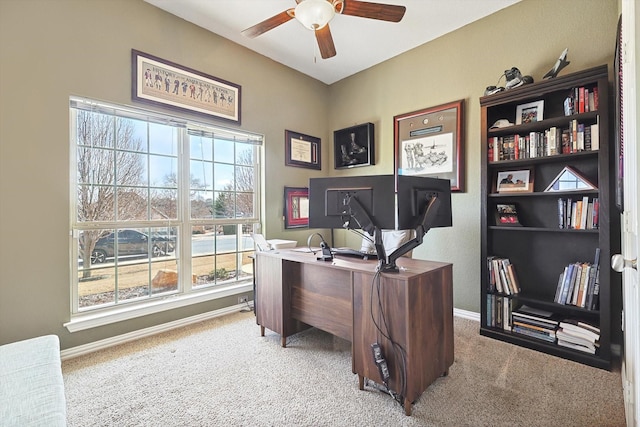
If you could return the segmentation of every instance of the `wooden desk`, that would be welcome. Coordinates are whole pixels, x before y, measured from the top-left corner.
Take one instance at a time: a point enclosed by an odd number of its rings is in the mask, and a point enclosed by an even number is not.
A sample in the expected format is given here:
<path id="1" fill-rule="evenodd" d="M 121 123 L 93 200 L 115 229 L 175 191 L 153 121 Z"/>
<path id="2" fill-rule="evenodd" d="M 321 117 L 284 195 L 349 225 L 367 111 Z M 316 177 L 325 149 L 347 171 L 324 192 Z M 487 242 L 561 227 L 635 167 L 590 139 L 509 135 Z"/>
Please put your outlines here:
<path id="1" fill-rule="evenodd" d="M 396 262 L 401 269 L 399 273 L 375 274 L 376 262 L 336 257 L 332 262 L 318 261 L 315 255 L 292 249 L 256 253 L 256 319 L 263 336 L 267 328 L 281 335 L 281 345 L 285 347 L 287 337 L 311 326 L 318 328 L 352 342 L 352 371 L 358 375 L 360 389 L 364 389 L 364 377 L 383 384 L 378 369 L 373 360 L 371 344 L 379 342 L 390 369 L 389 388 L 404 397 L 405 414 L 410 415 L 412 405 L 427 387 L 440 376 L 447 374 L 454 358 L 452 264 L 401 258 Z M 391 339 L 397 349 L 402 347 L 404 358 L 395 351 Z"/>

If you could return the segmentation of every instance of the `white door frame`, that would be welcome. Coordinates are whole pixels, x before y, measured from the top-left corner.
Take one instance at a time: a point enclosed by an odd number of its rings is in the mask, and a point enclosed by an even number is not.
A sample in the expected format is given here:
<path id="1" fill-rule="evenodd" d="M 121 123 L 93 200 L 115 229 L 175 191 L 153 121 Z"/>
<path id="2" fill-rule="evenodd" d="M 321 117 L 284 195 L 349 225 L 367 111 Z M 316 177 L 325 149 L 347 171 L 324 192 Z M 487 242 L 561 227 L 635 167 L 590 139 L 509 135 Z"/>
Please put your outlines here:
<path id="1" fill-rule="evenodd" d="M 640 44 L 636 42 L 636 32 L 640 11 L 636 6 L 635 0 L 622 0 L 621 10 L 622 14 L 622 37 L 623 107 L 624 175 L 624 211 L 621 218 L 622 232 L 622 256 L 629 260 L 636 259 L 640 250 L 638 215 L 640 211 L 640 199 L 638 195 L 638 170 L 640 166 L 640 154 L 637 143 L 639 102 L 637 90 L 638 72 L 637 61 Z M 640 300 L 638 271 L 631 268 L 625 268 L 622 274 L 623 288 L 623 308 L 624 354 L 622 362 L 622 376 L 627 426 L 636 427 L 640 421 Z"/>

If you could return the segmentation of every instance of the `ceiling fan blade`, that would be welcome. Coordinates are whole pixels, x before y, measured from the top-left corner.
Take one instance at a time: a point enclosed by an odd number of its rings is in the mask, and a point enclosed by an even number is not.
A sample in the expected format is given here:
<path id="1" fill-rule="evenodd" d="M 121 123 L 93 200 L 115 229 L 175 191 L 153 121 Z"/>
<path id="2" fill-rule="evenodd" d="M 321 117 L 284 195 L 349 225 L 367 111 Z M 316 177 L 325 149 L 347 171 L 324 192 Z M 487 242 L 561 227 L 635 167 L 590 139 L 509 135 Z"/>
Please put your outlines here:
<path id="1" fill-rule="evenodd" d="M 294 18 L 294 8 L 282 12 L 255 25 L 246 29 L 241 32 L 245 37 L 254 38 Z"/>
<path id="2" fill-rule="evenodd" d="M 360 1 L 352 0 L 344 0 L 342 14 L 392 22 L 399 22 L 403 17 L 406 10 L 406 6 L 392 5 Z"/>
<path id="3" fill-rule="evenodd" d="M 335 47 L 331 33 L 328 25 L 326 25 L 320 29 L 316 30 L 315 29 L 315 33 L 322 59 L 327 59 L 332 57 L 336 55 Z"/>

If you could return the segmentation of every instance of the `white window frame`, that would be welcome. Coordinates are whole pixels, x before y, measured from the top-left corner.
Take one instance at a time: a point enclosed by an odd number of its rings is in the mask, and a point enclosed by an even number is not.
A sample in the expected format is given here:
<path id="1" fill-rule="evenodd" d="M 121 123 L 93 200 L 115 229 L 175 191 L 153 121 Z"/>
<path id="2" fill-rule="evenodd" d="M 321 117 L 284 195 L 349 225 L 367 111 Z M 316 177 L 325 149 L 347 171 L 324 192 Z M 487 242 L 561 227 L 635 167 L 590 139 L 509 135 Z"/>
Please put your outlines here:
<path id="1" fill-rule="evenodd" d="M 95 101 L 72 96 L 70 100 L 70 177 L 70 227 L 71 311 L 70 321 L 63 325 L 71 332 L 74 332 L 147 315 L 229 296 L 253 290 L 253 276 L 227 285 L 217 285 L 194 289 L 190 280 L 184 278 L 191 278 L 191 227 L 200 224 L 230 224 L 234 225 L 253 224 L 254 232 L 258 232 L 261 227 L 261 209 L 260 202 L 263 189 L 260 180 L 264 136 L 256 133 L 222 127 L 140 109 Z M 178 220 L 137 221 L 134 226 L 126 222 L 126 227 L 147 226 L 177 226 L 181 228 L 179 247 L 180 253 L 177 259 L 179 265 L 180 279 L 177 292 L 162 296 L 152 296 L 143 300 L 81 310 L 79 306 L 78 285 L 78 267 L 72 263 L 78 259 L 78 239 L 81 229 L 106 228 L 123 224 L 118 221 L 107 223 L 80 223 L 77 219 L 77 172 L 75 122 L 74 116 L 77 109 L 98 111 L 102 110 L 108 114 L 115 112 L 122 116 L 174 125 L 180 128 L 178 142 L 179 183 L 178 192 Z M 189 171 L 190 159 L 188 144 L 188 134 L 189 130 L 241 138 L 238 142 L 249 143 L 259 146 L 254 164 L 255 176 L 254 216 L 250 218 L 220 219 L 191 219 L 189 196 L 190 175 Z M 235 252 L 238 257 L 247 251 L 237 247 Z"/>

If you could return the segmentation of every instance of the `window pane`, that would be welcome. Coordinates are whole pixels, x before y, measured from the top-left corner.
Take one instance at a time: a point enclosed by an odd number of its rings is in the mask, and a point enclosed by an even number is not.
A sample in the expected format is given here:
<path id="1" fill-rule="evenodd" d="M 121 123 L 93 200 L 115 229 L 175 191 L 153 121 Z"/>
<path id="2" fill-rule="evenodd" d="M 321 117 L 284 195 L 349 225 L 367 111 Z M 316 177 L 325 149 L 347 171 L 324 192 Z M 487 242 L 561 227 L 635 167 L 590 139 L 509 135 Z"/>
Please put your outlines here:
<path id="1" fill-rule="evenodd" d="M 151 189 L 151 220 L 165 220 L 169 219 L 174 220 L 178 218 L 178 191 L 175 189 Z"/>
<path id="2" fill-rule="evenodd" d="M 114 152 L 111 150 L 98 149 L 89 147 L 79 147 L 76 152 L 77 172 L 77 181 L 80 183 L 105 184 L 114 185 Z"/>
<path id="3" fill-rule="evenodd" d="M 215 199 L 214 208 L 214 218 L 235 218 L 236 207 L 235 202 L 235 198 L 234 193 L 230 192 L 215 192 L 214 195 Z"/>
<path id="4" fill-rule="evenodd" d="M 238 250 L 237 233 L 238 225 L 223 225 L 216 228 L 216 233 L 203 232 L 197 227 L 193 227 L 192 240 L 192 271 L 195 278 L 194 287 L 200 287 L 228 283 L 241 277 L 249 277 L 252 273 L 252 267 L 247 267 L 243 272 L 242 265 L 253 263 L 248 256 L 238 256 Z M 242 244 L 250 244 L 253 251 L 253 245 L 249 236 L 247 236 L 248 240 Z"/>
<path id="5" fill-rule="evenodd" d="M 77 144 L 85 146 L 114 148 L 114 118 L 103 114 L 79 110 L 77 114 L 77 124 L 76 128 L 77 136 Z"/>
<path id="6" fill-rule="evenodd" d="M 149 211 L 148 206 L 148 200 L 147 191 L 145 188 L 133 187 L 118 187 L 117 192 L 117 210 L 118 214 L 117 219 L 122 221 L 141 220 L 147 220 Z"/>
<path id="7" fill-rule="evenodd" d="M 209 219 L 213 217 L 213 192 L 209 191 L 191 191 L 191 217 L 195 219 Z"/>
<path id="8" fill-rule="evenodd" d="M 178 183 L 177 180 L 177 158 L 173 157 L 150 155 L 149 158 L 149 177 L 151 186 L 177 188 Z"/>
<path id="9" fill-rule="evenodd" d="M 253 191 L 255 183 L 254 178 L 254 169 L 250 167 L 238 166 L 235 169 L 235 187 L 236 191 Z"/>
<path id="10" fill-rule="evenodd" d="M 214 167 L 215 182 L 214 189 L 217 190 L 223 190 L 230 191 L 234 190 L 234 166 L 232 165 L 219 163 L 215 162 Z"/>
<path id="11" fill-rule="evenodd" d="M 254 154 L 255 146 L 250 144 L 245 144 L 237 143 L 236 146 L 236 163 L 244 165 L 253 165 L 254 161 Z"/>
<path id="12" fill-rule="evenodd" d="M 254 210 L 254 193 L 239 193 L 236 195 L 236 199 L 237 213 L 238 217 L 251 218 L 255 217 L 256 213 Z"/>
<path id="13" fill-rule="evenodd" d="M 129 185 L 144 186 L 148 185 L 147 164 L 147 155 L 121 151 L 116 151 L 115 156 L 116 184 L 119 185 Z"/>
<path id="14" fill-rule="evenodd" d="M 214 144 L 215 151 L 214 152 L 214 157 L 217 162 L 234 163 L 234 142 L 224 139 L 215 139 Z"/>
<path id="15" fill-rule="evenodd" d="M 200 136 L 195 136 L 191 135 L 190 138 L 190 151 L 192 159 L 209 160 L 213 160 L 213 139 L 211 138 Z"/>
<path id="16" fill-rule="evenodd" d="M 117 147 L 124 149 L 129 149 L 133 151 L 147 152 L 147 143 L 148 139 L 147 132 L 147 122 L 128 118 L 116 118 L 116 135 L 118 143 Z"/>
<path id="17" fill-rule="evenodd" d="M 77 222 L 104 221 L 113 221 L 115 218 L 115 200 L 113 187 L 86 185 L 77 185 Z"/>
<path id="18" fill-rule="evenodd" d="M 178 129 L 172 126 L 165 125 L 154 123 L 149 123 L 149 152 L 157 154 L 177 155 L 178 151 Z"/>
<path id="19" fill-rule="evenodd" d="M 190 162 L 191 182 L 191 190 L 202 190 L 204 189 L 209 190 L 213 189 L 213 163 L 206 161 L 199 161 L 193 160 Z"/>

